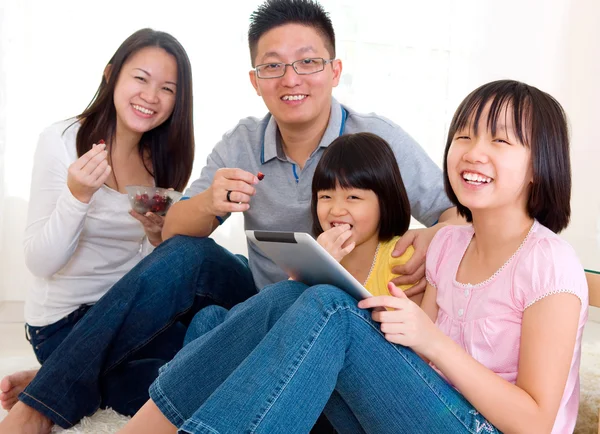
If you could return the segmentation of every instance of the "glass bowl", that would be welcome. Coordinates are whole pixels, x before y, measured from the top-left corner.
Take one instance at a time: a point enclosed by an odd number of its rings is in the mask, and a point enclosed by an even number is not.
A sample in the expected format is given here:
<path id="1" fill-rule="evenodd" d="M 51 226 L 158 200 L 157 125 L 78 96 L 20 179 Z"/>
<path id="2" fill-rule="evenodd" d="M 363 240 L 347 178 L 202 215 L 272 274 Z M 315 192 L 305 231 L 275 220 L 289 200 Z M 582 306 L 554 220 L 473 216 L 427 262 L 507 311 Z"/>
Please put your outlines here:
<path id="1" fill-rule="evenodd" d="M 157 187 L 139 186 L 134 185 L 125 187 L 132 209 L 137 212 L 143 215 L 148 212 L 152 212 L 160 216 L 164 216 L 170 207 L 182 198 L 182 193 L 172 190 Z"/>

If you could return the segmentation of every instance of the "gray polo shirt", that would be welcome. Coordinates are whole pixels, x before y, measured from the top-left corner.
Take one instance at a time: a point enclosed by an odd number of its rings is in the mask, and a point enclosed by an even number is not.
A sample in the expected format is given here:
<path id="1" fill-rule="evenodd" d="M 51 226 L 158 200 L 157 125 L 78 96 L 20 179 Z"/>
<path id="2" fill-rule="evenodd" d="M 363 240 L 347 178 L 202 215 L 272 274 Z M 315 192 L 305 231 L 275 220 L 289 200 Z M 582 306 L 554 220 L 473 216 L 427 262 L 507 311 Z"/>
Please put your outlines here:
<path id="1" fill-rule="evenodd" d="M 275 119 L 269 114 L 262 119 L 250 118 L 242 119 L 234 129 L 226 133 L 210 154 L 198 180 L 194 181 L 185 194 L 190 197 L 203 191 L 211 185 L 215 172 L 220 168 L 239 168 L 255 174 L 261 170 L 266 177 L 256 185 L 256 194 L 251 200 L 249 210 L 244 213 L 244 229 L 310 232 L 312 223 L 310 209 L 312 178 L 317 164 L 327 146 L 340 135 L 359 132 L 370 132 L 378 135 L 387 141 L 395 153 L 410 202 L 412 215 L 423 224 L 430 226 L 436 222 L 442 212 L 453 206 L 444 192 L 441 171 L 418 144 L 399 126 L 377 114 L 359 114 L 340 104 L 332 98 L 331 112 L 328 126 L 318 147 L 310 156 L 303 169 L 285 155 Z M 261 289 L 266 285 L 287 279 L 287 275 L 252 244 L 248 242 L 249 262 L 257 288 Z"/>

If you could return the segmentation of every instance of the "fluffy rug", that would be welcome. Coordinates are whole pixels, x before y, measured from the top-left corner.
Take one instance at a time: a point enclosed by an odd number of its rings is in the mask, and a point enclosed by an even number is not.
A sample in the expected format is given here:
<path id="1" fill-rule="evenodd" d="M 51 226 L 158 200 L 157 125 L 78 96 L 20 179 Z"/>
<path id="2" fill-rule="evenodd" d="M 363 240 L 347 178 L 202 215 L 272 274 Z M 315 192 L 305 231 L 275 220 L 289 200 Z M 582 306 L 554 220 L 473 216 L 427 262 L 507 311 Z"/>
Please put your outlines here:
<path id="1" fill-rule="evenodd" d="M 588 343 L 584 341 L 581 369 L 580 373 L 581 379 L 581 397 L 578 422 L 574 434 L 596 434 L 598 425 L 598 410 L 600 406 L 600 342 Z M 130 419 L 110 410 L 100 410 L 90 418 L 85 418 L 73 428 L 66 430 L 55 427 L 51 433 L 70 434 L 104 434 L 115 433 Z M 31 358 L 13 357 L 0 359 L 0 378 L 17 370 L 32 368 L 37 365 Z M 7 413 L 0 409 L 0 421 Z"/>

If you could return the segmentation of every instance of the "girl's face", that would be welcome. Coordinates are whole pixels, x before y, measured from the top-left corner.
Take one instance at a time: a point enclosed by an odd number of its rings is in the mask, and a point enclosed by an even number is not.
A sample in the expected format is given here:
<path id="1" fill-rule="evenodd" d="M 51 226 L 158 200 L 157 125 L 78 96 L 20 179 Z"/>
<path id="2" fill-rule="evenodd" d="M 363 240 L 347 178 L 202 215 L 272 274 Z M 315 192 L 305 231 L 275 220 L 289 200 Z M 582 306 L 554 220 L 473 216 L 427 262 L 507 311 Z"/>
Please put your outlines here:
<path id="1" fill-rule="evenodd" d="M 317 193 L 317 215 L 321 226 L 324 231 L 343 224 L 350 224 L 352 234 L 345 246 L 355 241 L 357 246 L 363 243 L 374 239 L 378 241 L 379 229 L 380 211 L 378 197 L 372 190 L 354 189 L 356 188 L 343 189 L 338 186 L 334 189 L 330 190 L 322 190 Z"/>
<path id="2" fill-rule="evenodd" d="M 117 115 L 117 131 L 122 132 L 128 132 L 140 135 L 155 128 L 167 120 L 173 111 L 175 103 L 177 80 L 177 64 L 174 57 L 161 48 L 155 47 L 146 47 L 133 54 L 124 64 L 119 74 L 114 92 L 114 102 Z"/>
<path id="3" fill-rule="evenodd" d="M 488 128 L 487 123 L 490 103 L 488 103 L 483 111 L 478 124 L 478 134 L 475 134 L 472 125 L 456 132 L 448 152 L 447 165 L 449 181 L 459 201 L 473 213 L 479 210 L 488 210 L 506 207 L 518 207 L 525 211 L 528 197 L 529 186 L 533 179 L 530 148 L 520 142 L 514 130 L 512 108 L 508 108 L 500 115 L 495 136 Z"/>

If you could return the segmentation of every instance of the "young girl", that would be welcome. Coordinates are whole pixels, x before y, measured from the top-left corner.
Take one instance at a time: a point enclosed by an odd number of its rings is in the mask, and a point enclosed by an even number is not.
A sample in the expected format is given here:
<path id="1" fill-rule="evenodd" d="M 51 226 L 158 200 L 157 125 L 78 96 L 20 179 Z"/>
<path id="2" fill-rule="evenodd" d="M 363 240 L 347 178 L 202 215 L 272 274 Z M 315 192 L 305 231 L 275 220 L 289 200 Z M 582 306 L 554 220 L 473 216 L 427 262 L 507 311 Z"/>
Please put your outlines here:
<path id="1" fill-rule="evenodd" d="M 374 295 L 388 294 L 387 283 L 395 277 L 391 270 L 396 266 L 405 264 L 415 251 L 411 245 L 401 257 L 392 257 L 392 252 L 401 235 L 408 230 L 411 216 L 409 200 L 392 150 L 384 140 L 372 133 L 358 133 L 341 137 L 332 143 L 315 170 L 312 186 L 311 212 L 313 221 L 313 231 L 322 246 Z M 405 291 L 413 285 L 403 285 Z M 420 301 L 421 296 L 415 296 Z"/>
<path id="2" fill-rule="evenodd" d="M 573 432 L 579 399 L 578 372 L 582 332 L 587 316 L 587 289 L 583 270 L 572 248 L 555 234 L 566 227 L 569 219 L 570 179 L 569 149 L 565 116 L 561 106 L 550 96 L 533 87 L 514 81 L 499 81 L 484 85 L 469 95 L 457 110 L 449 130 L 444 168 L 447 192 L 473 225 L 446 227 L 439 231 L 429 248 L 426 274 L 429 284 L 420 307 L 390 284 L 391 295 L 368 298 L 358 303 L 343 291 L 325 285 L 308 288 L 298 282 L 284 282 L 268 288 L 230 312 L 228 319 L 219 327 L 185 347 L 165 368 L 151 388 L 151 399 L 122 432 L 172 432 L 205 433 L 266 432 L 308 432 L 323 408 L 338 432 L 415 433 Z M 352 236 L 358 248 L 364 226 L 356 220 Z M 320 221 L 326 227 L 337 221 Z"/>
<path id="3" fill-rule="evenodd" d="M 90 105 L 78 117 L 53 124 L 41 134 L 35 157 L 25 241 L 25 257 L 28 268 L 36 276 L 25 306 L 26 334 L 40 363 L 47 359 L 94 303 L 156 246 L 160 243 L 163 218 L 152 213 L 141 215 L 132 210 L 125 189 L 126 185 L 148 185 L 182 190 L 190 178 L 194 153 L 191 67 L 185 50 L 172 35 L 144 28 L 136 32 L 123 42 L 106 66 L 100 85 Z M 28 371 L 4 378 L 0 384 L 2 406 L 7 409 L 13 406 L 19 393 L 36 372 Z M 165 359 L 172 357 L 179 347 L 184 332 L 174 330 L 159 345 L 163 345 Z M 136 373 L 157 372 L 157 359 L 154 363 L 137 364 Z M 111 391 L 116 397 L 121 391 L 117 388 Z"/>

